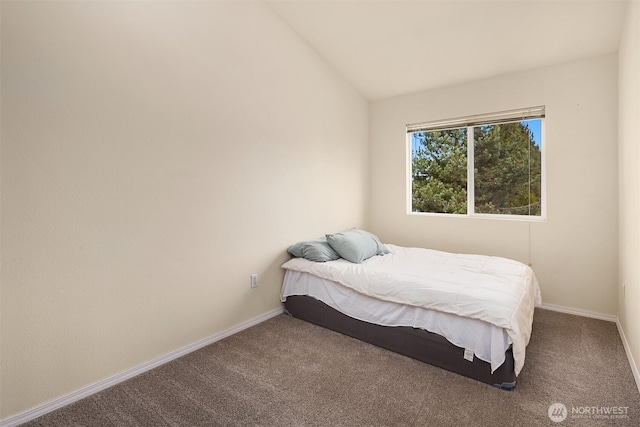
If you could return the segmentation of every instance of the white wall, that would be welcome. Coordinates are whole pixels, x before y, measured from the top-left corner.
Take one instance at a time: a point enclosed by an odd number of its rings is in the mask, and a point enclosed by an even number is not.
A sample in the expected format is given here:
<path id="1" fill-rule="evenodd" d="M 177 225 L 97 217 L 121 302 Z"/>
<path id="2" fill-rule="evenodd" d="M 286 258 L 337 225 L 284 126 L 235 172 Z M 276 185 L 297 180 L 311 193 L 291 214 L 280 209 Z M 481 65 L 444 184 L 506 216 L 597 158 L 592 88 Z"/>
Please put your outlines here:
<path id="1" fill-rule="evenodd" d="M 478 253 L 508 257 L 532 263 L 542 289 L 543 302 L 608 314 L 616 314 L 617 239 L 617 67 L 615 54 L 591 59 L 373 102 L 370 107 L 371 139 L 371 171 L 368 227 L 384 241 L 407 246 L 420 246 L 456 252 Z M 500 111 L 539 105 L 546 106 L 547 222 L 528 222 L 484 219 L 416 216 L 406 214 L 406 153 L 405 126 L 410 123 Z"/>
<path id="2" fill-rule="evenodd" d="M 619 212 L 619 283 L 625 285 L 625 289 L 619 288 L 618 314 L 636 364 L 640 363 L 640 167 L 640 130 L 640 84 L 638 78 L 640 74 L 640 2 L 632 1 L 629 5 L 619 51 L 619 199 L 620 203 Z"/>
<path id="3" fill-rule="evenodd" d="M 7 418 L 279 307 L 279 292 L 286 247 L 295 241 L 362 224 L 367 190 L 368 111 L 366 101 L 351 88 L 261 2 L 2 2 L 1 21 L 2 88 L 1 231 L 1 362 L 0 419 Z M 260 274 L 260 287 L 251 291 L 248 278 L 253 271 Z"/>

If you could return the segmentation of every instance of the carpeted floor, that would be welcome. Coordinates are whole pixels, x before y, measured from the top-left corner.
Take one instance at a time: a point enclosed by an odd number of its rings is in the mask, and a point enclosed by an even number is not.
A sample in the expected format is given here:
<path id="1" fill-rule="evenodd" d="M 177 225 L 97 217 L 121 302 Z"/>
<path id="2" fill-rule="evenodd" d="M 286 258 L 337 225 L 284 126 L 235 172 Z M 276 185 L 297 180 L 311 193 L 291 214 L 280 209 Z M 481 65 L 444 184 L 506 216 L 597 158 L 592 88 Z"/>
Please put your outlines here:
<path id="1" fill-rule="evenodd" d="M 285 315 L 281 315 L 62 409 L 25 424 L 30 426 L 410 426 L 640 426 L 640 396 L 614 323 L 536 309 L 533 335 L 527 351 L 527 358 L 515 391 L 507 392 L 382 349 Z M 555 424 L 547 414 L 552 403 L 563 403 L 569 414 L 564 421 Z M 602 411 L 618 411 L 618 418 L 603 416 Z M 602 414 L 586 414 L 597 410 Z"/>

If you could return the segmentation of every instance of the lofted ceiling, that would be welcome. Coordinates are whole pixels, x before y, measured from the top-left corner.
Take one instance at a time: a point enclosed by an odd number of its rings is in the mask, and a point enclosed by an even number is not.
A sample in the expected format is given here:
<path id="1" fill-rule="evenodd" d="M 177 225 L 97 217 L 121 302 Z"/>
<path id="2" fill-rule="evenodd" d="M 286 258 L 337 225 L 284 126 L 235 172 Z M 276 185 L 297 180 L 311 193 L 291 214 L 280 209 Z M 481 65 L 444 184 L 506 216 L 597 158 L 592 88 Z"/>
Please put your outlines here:
<path id="1" fill-rule="evenodd" d="M 369 100 L 377 99 L 470 81 L 613 52 L 617 49 L 627 5 L 627 1 L 611 0 L 389 0 L 274 0 L 266 2 L 282 19 Z"/>

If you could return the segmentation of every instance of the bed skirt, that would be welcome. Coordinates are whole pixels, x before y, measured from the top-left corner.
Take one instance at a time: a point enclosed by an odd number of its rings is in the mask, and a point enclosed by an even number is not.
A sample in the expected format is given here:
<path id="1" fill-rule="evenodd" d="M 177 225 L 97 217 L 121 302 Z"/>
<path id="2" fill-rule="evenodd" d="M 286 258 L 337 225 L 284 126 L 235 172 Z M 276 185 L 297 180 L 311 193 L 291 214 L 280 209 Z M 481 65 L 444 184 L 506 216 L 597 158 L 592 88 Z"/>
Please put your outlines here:
<path id="1" fill-rule="evenodd" d="M 422 329 L 407 327 L 393 327 L 377 325 L 352 318 L 330 307 L 321 301 L 309 296 L 297 296 L 287 296 L 285 304 L 286 312 L 292 316 L 386 349 L 485 383 L 507 390 L 514 390 L 516 383 L 513 354 L 511 348 L 506 351 L 504 363 L 492 373 L 490 364 L 477 358 L 471 362 L 463 358 L 464 349 L 457 347 L 441 336 Z"/>

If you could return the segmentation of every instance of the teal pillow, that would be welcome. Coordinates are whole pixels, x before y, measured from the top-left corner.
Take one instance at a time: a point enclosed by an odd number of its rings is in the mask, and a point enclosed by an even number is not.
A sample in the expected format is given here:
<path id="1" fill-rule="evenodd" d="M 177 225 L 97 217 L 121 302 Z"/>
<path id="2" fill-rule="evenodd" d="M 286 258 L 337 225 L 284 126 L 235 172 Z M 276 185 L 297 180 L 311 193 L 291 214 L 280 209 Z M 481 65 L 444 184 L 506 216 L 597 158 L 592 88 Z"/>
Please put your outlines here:
<path id="1" fill-rule="evenodd" d="M 303 241 L 289 247 L 287 251 L 292 257 L 304 258 L 316 262 L 323 262 L 340 259 L 340 255 L 328 244 L 326 238 L 323 237 L 318 239 L 307 241 Z"/>
<path id="2" fill-rule="evenodd" d="M 389 253 L 386 247 L 379 241 L 378 237 L 366 231 L 357 229 L 352 229 L 341 233 L 331 234 L 326 234 L 326 239 L 330 247 L 343 258 L 354 263 L 361 263 L 372 256 L 379 255 L 383 255 Z"/>

